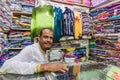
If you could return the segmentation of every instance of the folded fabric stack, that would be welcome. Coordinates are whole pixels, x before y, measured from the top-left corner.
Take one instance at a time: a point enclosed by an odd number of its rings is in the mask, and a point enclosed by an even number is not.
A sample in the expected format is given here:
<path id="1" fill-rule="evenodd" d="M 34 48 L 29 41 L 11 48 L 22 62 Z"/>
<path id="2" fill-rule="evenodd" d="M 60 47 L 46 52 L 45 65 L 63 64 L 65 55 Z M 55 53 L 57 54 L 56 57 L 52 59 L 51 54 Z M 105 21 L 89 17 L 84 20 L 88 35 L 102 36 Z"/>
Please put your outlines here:
<path id="1" fill-rule="evenodd" d="M 88 35 L 89 36 L 93 34 L 93 27 L 92 18 L 88 13 L 84 12 L 82 12 L 82 20 L 83 24 L 82 22 L 83 28 L 82 26 L 83 30 L 82 28 L 83 32 L 83 35 Z"/>
<path id="2" fill-rule="evenodd" d="M 106 33 L 119 33 L 119 26 L 120 28 L 119 24 L 120 20 L 119 21 L 120 17 L 120 8 L 119 10 L 120 6 L 120 4 L 119 6 L 120 2 L 116 2 L 118 3 L 114 3 L 108 6 L 101 8 L 100 8 L 95 11 L 91 12 L 91 14 L 94 20 L 94 30 L 95 28 L 94 32 L 95 34 Z"/>
<path id="3" fill-rule="evenodd" d="M 108 60 L 120 60 L 119 57 L 120 57 L 119 54 L 119 48 L 120 50 L 119 45 L 119 38 L 116 36 L 108 36 L 106 37 L 96 37 L 95 40 L 95 45 L 94 43 L 95 47 L 93 49 L 91 46 L 90 51 L 90 59 L 96 60 L 99 61 L 105 60 L 103 61 Z"/>
<path id="4" fill-rule="evenodd" d="M 11 28 L 12 23 L 11 20 L 12 22 L 11 14 L 9 6 L 10 2 L 7 2 L 7 0 L 2 0 L 0 3 L 0 26 L 2 26 L 5 30 L 9 30 L 10 26 Z"/>
<path id="5" fill-rule="evenodd" d="M 17 31 L 10 31 L 8 36 L 9 38 L 8 39 L 9 43 L 7 45 L 8 48 L 20 48 L 24 47 L 28 45 L 31 45 L 32 44 L 30 36 L 30 32 L 28 31 L 29 32 Z"/>
<path id="6" fill-rule="evenodd" d="M 35 6 L 34 5 L 34 1 L 30 0 L 29 1 L 27 0 L 13 0 L 15 1 L 11 1 L 11 7 L 10 5 L 11 10 L 19 11 L 28 12 L 32 12 L 32 10 Z"/>

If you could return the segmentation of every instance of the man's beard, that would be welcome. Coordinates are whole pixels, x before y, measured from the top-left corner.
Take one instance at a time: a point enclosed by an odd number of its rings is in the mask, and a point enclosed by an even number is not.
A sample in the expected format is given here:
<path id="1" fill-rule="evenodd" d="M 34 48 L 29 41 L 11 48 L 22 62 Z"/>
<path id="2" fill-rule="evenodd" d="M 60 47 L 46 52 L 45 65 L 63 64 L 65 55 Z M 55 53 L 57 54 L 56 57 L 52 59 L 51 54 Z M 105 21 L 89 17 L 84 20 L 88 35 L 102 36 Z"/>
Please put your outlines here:
<path id="1" fill-rule="evenodd" d="M 40 44 L 46 46 L 48 43 L 50 46 L 51 47 L 46 47 L 46 50 L 48 50 L 52 47 L 52 43 L 47 42 L 49 43 L 44 42 Z"/>
<path id="2" fill-rule="evenodd" d="M 48 50 L 52 47 L 48 47 L 50 48 L 46 48 L 46 50 Z"/>

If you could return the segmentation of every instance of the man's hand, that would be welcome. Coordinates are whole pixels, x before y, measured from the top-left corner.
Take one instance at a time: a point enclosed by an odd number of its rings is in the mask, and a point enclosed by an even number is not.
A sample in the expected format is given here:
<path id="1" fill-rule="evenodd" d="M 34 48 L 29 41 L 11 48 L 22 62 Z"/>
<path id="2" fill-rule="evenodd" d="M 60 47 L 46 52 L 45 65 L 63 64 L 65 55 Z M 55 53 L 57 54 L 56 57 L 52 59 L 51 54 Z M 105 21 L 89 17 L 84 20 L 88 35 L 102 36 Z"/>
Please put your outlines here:
<path id="1" fill-rule="evenodd" d="M 40 68 L 40 72 L 48 71 L 55 72 L 63 72 L 63 73 L 69 70 L 68 69 L 68 68 L 62 64 L 58 63 L 48 63 L 46 64 L 41 64 Z"/>
<path id="2" fill-rule="evenodd" d="M 117 73 L 113 73 L 112 75 L 114 80 L 120 80 L 120 75 Z"/>

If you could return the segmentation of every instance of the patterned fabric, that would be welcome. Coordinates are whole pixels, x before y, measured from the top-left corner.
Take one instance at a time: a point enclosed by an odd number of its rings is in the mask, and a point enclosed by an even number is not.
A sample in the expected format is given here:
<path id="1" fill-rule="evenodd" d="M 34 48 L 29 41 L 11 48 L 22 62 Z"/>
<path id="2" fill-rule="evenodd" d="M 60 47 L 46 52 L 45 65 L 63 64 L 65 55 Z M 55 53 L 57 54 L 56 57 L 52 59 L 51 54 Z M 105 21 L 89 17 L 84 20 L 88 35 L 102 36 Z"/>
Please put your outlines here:
<path id="1" fill-rule="evenodd" d="M 65 7 L 65 12 L 64 10 L 63 15 L 62 20 L 63 18 L 62 23 L 62 36 L 73 36 L 74 34 L 74 14 L 72 10 L 67 7 Z"/>
<path id="2" fill-rule="evenodd" d="M 83 28 L 82 27 L 83 33 L 83 35 L 89 35 L 89 36 L 93 34 L 93 30 L 92 19 L 88 13 L 84 12 L 82 12 L 82 20 L 83 24 L 82 22 Z"/>

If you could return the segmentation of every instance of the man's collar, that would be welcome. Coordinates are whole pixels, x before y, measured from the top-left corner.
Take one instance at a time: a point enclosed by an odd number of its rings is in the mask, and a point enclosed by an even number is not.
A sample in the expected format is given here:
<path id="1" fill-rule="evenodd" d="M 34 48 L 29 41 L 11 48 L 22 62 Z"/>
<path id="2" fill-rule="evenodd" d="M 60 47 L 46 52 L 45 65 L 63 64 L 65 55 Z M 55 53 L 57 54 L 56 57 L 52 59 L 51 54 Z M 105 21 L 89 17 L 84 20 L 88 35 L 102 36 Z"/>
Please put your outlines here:
<path id="1" fill-rule="evenodd" d="M 38 44 L 38 45 L 40 49 L 41 52 L 45 54 L 47 53 L 41 48 L 41 47 L 39 43 Z"/>

